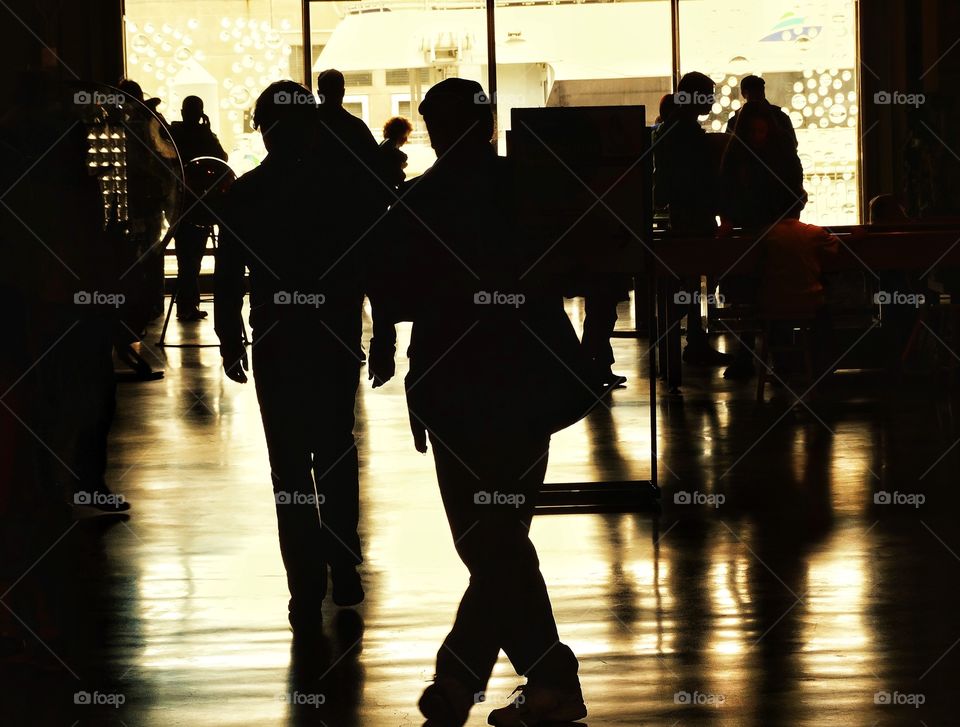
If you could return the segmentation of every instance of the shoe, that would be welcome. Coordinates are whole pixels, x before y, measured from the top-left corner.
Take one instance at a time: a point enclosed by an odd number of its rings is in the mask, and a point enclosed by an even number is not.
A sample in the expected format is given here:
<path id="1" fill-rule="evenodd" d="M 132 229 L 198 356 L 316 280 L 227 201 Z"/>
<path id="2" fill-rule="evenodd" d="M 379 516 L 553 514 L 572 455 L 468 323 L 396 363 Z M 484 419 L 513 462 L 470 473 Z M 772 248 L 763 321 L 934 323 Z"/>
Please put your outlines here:
<path id="1" fill-rule="evenodd" d="M 626 381 L 626 377 L 615 374 L 609 365 L 596 365 L 595 363 L 590 372 L 590 380 L 596 391 L 605 391 L 607 387 L 616 388 L 622 387 Z"/>
<path id="2" fill-rule="evenodd" d="M 291 597 L 288 608 L 288 620 L 295 639 L 315 639 L 323 635 L 323 623 L 321 607 L 322 599 L 314 604 L 312 600 L 310 606 L 295 601 Z"/>
<path id="3" fill-rule="evenodd" d="M 531 727 L 542 724 L 574 722 L 587 716 L 587 712 L 579 685 L 572 688 L 564 689 L 527 683 L 514 690 L 519 693 L 509 706 L 495 710 L 488 716 L 488 724 L 497 727 Z"/>
<path id="4" fill-rule="evenodd" d="M 365 596 L 361 581 L 360 575 L 355 567 L 331 569 L 331 577 L 333 581 L 333 600 L 336 605 L 342 607 L 349 607 L 357 605 L 363 601 Z"/>
<path id="5" fill-rule="evenodd" d="M 457 680 L 451 677 L 437 676 L 434 682 L 425 689 L 418 703 L 420 711 L 430 724 L 445 727 L 462 727 L 467 721 L 470 709 L 479 701 L 478 695 L 470 691 L 467 687 Z"/>
<path id="6" fill-rule="evenodd" d="M 716 350 L 707 345 L 702 345 L 692 346 L 688 344 L 684 350 L 682 356 L 682 360 L 686 363 L 691 365 L 714 366 L 730 365 L 735 359 L 734 354 L 724 353 Z"/>
<path id="7" fill-rule="evenodd" d="M 723 371 L 723 379 L 738 380 L 752 378 L 755 374 L 755 368 L 752 361 L 748 360 L 736 360 Z"/>
<path id="8" fill-rule="evenodd" d="M 604 379 L 603 384 L 606 386 L 613 388 L 624 388 L 626 383 L 627 379 L 625 376 L 616 374 L 611 371 Z"/>
<path id="9" fill-rule="evenodd" d="M 193 322 L 205 319 L 208 315 L 208 312 L 198 309 L 193 309 L 182 312 L 178 312 L 177 317 L 178 321 Z"/>

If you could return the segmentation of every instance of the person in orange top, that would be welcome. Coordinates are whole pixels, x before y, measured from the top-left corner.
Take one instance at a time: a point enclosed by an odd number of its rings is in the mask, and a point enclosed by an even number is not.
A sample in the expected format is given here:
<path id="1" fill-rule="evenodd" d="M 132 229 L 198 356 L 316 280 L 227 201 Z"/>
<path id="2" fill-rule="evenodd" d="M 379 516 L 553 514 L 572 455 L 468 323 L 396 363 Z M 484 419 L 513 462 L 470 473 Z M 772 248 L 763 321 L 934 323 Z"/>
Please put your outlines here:
<path id="1" fill-rule="evenodd" d="M 804 223 L 795 217 L 788 217 L 775 225 L 766 237 L 758 300 L 761 317 L 765 319 L 799 319 L 814 318 L 825 304 L 825 292 L 821 277 L 824 258 L 838 253 L 839 240 L 828 231 L 818 226 Z"/>

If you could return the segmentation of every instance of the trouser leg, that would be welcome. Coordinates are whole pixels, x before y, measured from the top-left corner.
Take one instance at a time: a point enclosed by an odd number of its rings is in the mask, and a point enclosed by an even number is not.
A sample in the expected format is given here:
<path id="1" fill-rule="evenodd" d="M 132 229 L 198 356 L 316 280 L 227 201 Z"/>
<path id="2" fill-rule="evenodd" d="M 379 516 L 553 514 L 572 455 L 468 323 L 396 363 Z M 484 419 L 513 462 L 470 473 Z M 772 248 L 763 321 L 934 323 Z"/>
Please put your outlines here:
<path id="1" fill-rule="evenodd" d="M 182 223 L 175 238 L 175 248 L 178 266 L 177 289 L 177 304 L 178 312 L 182 311 L 186 312 L 196 309 L 199 305 L 199 277 L 204 250 L 208 236 L 208 229 L 187 223 Z"/>
<path id="2" fill-rule="evenodd" d="M 317 498 L 312 473 L 311 444 L 308 427 L 311 411 L 309 396 L 312 381 L 301 372 L 286 370 L 281 352 L 267 349 L 266 338 L 262 347 L 253 346 L 254 376 L 269 456 L 281 554 L 285 567 L 292 604 L 319 604 L 326 592 L 326 563 L 323 557 L 323 542 Z"/>
<path id="3" fill-rule="evenodd" d="M 582 346 L 587 356 L 596 363 L 598 367 L 609 368 L 615 361 L 611 343 L 611 339 L 617 319 L 617 308 L 618 302 L 614 297 L 601 294 L 593 294 L 585 296 L 585 315 L 583 327 Z"/>
<path id="4" fill-rule="evenodd" d="M 449 441 L 449 447 L 432 436 L 433 447 L 441 493 L 457 551 L 470 572 L 470 584 L 464 596 L 453 627 L 438 654 L 437 673 L 453 675 L 482 690 L 502 647 L 518 672 L 537 682 L 562 686 L 577 681 L 577 661 L 571 650 L 559 641 L 556 623 L 535 549 L 528 532 L 536 497 L 546 470 L 548 439 L 521 443 L 514 441 L 480 452 L 468 437 L 463 444 Z"/>
<path id="5" fill-rule="evenodd" d="M 320 501 L 323 547 L 327 559 L 332 568 L 357 566 L 362 560 L 359 533 L 359 475 L 358 454 L 353 432 L 356 393 L 359 382 L 359 364 L 356 360 L 344 362 L 341 371 L 328 371 L 329 385 L 320 403 L 324 418 L 314 442 L 313 469 L 315 482 Z"/>

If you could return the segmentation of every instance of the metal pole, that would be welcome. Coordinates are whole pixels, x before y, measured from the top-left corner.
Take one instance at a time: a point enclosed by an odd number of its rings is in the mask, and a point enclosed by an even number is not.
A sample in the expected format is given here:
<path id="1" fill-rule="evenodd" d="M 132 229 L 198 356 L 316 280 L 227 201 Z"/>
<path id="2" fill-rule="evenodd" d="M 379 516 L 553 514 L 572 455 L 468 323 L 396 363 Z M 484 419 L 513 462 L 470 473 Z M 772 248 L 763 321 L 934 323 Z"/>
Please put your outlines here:
<path id="1" fill-rule="evenodd" d="M 673 88 L 674 92 L 676 92 L 681 76 L 680 49 L 680 0 L 671 0 L 671 23 L 672 45 L 672 66 Z"/>
<path id="2" fill-rule="evenodd" d="M 498 144 L 499 132 L 497 120 L 497 85 L 496 62 L 495 33 L 495 0 L 485 0 L 486 4 L 487 36 L 488 68 L 488 95 L 491 105 L 491 111 L 494 121 L 494 131 L 493 142 L 494 150 L 498 152 Z"/>
<path id="3" fill-rule="evenodd" d="M 303 74 L 304 78 L 303 83 L 309 90 L 313 91 L 312 78 L 312 59 L 311 26 L 310 0 L 302 0 L 302 31 L 303 53 Z"/>

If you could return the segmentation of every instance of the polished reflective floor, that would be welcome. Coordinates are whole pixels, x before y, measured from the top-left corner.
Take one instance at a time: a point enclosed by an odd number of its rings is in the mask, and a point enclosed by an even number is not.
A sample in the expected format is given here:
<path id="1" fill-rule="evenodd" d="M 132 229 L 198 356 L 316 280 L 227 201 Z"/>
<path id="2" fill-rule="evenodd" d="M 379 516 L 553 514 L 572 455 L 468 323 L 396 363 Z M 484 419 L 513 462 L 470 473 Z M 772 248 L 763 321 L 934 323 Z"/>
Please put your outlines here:
<path id="1" fill-rule="evenodd" d="M 685 369 L 684 396 L 657 400 L 660 476 L 664 487 L 662 512 L 539 516 L 532 527 L 563 638 L 579 656 L 589 725 L 960 725 L 956 691 L 960 667 L 960 538 L 958 528 L 960 433 L 936 393 L 919 383 L 847 375 L 832 383 L 813 407 L 789 407 L 789 393 L 779 388 L 767 404 L 755 404 L 753 383 L 727 383 L 716 369 Z M 110 484 L 133 504 L 129 520 L 89 519 L 75 523 L 44 557 L 69 559 L 75 583 L 64 590 L 75 625 L 63 640 L 34 644 L 31 658 L 2 665 L 6 725 L 240 726 L 314 725 L 380 727 L 423 724 L 415 702 L 432 674 L 433 660 L 467 582 L 442 514 L 431 458 L 413 450 L 404 404 L 401 356 L 397 379 L 376 392 L 365 382 L 357 399 L 367 600 L 357 611 L 326 609 L 324 643 L 294 651 L 286 620 L 286 595 L 263 437 L 254 389 L 225 380 L 216 348 L 156 348 L 154 331 L 143 348 L 145 357 L 167 373 L 159 382 L 121 384 L 111 453 Z M 606 407 L 554 438 L 548 482 L 645 479 L 650 473 L 649 403 L 645 377 L 647 341 L 618 337 L 616 370 L 630 379 Z M 475 707 L 470 725 L 481 725 L 521 681 L 502 657 L 484 703 Z M 212 325 L 172 322 L 168 340 L 215 342 Z M 576 301 L 569 308 L 576 321 L 583 315 Z"/>

